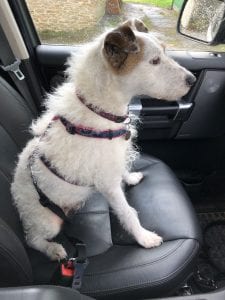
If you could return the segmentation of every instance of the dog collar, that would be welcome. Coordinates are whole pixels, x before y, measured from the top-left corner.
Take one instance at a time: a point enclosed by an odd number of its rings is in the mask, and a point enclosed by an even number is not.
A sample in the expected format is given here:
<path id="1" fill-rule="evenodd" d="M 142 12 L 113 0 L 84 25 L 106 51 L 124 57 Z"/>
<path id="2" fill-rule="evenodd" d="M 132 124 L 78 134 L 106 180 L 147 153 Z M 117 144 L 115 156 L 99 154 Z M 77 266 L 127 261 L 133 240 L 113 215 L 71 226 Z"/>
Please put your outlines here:
<path id="1" fill-rule="evenodd" d="M 97 131 L 92 128 L 80 126 L 77 126 L 73 124 L 63 117 L 61 116 L 55 116 L 52 121 L 60 120 L 61 122 L 65 127 L 68 133 L 73 135 L 77 134 L 82 136 L 96 138 L 107 139 L 111 140 L 115 138 L 124 136 L 125 140 L 127 140 L 130 138 L 131 134 L 130 130 L 124 129 L 126 128 L 121 128 L 117 130 L 111 130 Z"/>
<path id="2" fill-rule="evenodd" d="M 89 109 L 93 112 L 101 116 L 102 117 L 107 119 L 116 123 L 123 123 L 121 122 L 129 123 L 130 121 L 130 119 L 128 115 L 120 116 L 114 115 L 110 113 L 106 112 L 103 110 L 96 109 L 96 107 L 92 104 L 90 104 L 86 103 L 86 99 L 81 95 L 80 91 L 76 91 L 76 94 L 79 100 Z"/>

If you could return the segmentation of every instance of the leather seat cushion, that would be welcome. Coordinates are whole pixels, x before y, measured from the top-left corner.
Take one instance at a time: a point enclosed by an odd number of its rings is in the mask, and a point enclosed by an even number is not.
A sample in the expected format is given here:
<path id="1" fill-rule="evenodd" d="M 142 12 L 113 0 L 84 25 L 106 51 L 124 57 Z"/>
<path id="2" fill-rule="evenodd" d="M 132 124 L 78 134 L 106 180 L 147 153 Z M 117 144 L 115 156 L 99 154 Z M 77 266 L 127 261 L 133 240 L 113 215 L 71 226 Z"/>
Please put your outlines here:
<path id="1" fill-rule="evenodd" d="M 192 270 L 196 255 L 199 249 L 199 243 L 192 239 L 180 239 L 172 241 L 166 241 L 160 248 L 146 249 L 141 248 L 137 245 L 133 246 L 113 246 L 106 253 L 90 258 L 90 263 L 85 273 L 81 293 L 86 294 L 98 299 L 136 299 L 149 298 L 168 295 L 176 290 L 185 280 Z"/>
<path id="2" fill-rule="evenodd" d="M 187 195 L 182 186 L 169 167 L 161 161 L 155 158 L 143 154 L 140 159 L 135 162 L 134 171 L 139 171 L 144 174 L 144 178 L 138 185 L 130 187 L 126 187 L 126 195 L 129 202 L 138 212 L 139 218 L 143 227 L 156 232 L 163 237 L 164 241 L 167 241 L 179 239 L 195 239 L 201 242 L 201 232 L 195 211 Z M 113 242 L 118 244 L 131 243 L 132 239 L 123 231 L 123 236 L 121 233 L 122 228 L 113 215 L 112 226 L 112 233 Z"/>
<path id="3" fill-rule="evenodd" d="M 130 299 L 162 296 L 173 292 L 187 277 L 190 273 L 195 261 L 201 241 L 201 232 L 194 211 L 187 195 L 169 167 L 159 160 L 148 156 L 143 156 L 136 163 L 134 167 L 134 171 L 140 171 L 144 173 L 144 177 L 141 183 L 133 187 L 128 187 L 126 192 L 129 203 L 137 209 L 141 223 L 146 228 L 156 232 L 163 237 L 164 242 L 160 247 L 152 249 L 144 249 L 137 244 L 122 228 L 114 215 L 111 216 L 111 226 L 113 246 L 103 254 L 91 257 L 89 266 L 85 273 L 84 283 L 80 292 L 99 298 L 115 299 Z"/>

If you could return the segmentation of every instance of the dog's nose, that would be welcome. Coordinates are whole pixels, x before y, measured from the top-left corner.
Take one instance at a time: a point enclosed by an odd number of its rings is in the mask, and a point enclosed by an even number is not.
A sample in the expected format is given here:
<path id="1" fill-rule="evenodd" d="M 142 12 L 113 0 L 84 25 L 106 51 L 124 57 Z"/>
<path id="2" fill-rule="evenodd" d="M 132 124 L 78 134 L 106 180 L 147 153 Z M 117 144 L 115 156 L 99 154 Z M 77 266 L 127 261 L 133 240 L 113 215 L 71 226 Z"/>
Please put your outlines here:
<path id="1" fill-rule="evenodd" d="M 188 87 L 189 85 L 189 87 L 193 86 L 196 81 L 196 77 L 193 75 L 188 75 L 186 78 L 186 83 Z"/>

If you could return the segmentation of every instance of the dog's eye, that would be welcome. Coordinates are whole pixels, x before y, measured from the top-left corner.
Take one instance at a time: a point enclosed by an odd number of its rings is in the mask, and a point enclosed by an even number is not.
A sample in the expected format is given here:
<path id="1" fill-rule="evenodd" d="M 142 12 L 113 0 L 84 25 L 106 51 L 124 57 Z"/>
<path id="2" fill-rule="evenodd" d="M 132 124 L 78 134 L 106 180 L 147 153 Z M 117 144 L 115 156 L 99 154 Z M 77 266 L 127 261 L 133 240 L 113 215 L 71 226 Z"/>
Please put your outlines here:
<path id="1" fill-rule="evenodd" d="M 155 57 L 157 58 L 152 58 L 154 59 L 150 60 L 150 64 L 156 65 L 160 64 L 161 60 L 160 61 L 160 57 Z"/>

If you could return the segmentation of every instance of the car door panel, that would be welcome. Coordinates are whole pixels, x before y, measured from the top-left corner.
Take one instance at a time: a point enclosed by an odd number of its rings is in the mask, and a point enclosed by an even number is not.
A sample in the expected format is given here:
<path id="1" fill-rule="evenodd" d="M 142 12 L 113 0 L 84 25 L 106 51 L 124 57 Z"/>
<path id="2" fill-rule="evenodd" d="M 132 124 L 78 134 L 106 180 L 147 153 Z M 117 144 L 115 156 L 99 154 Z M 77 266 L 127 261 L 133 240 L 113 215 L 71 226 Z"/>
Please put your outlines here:
<path id="1" fill-rule="evenodd" d="M 188 139 L 199 138 L 213 138 L 224 135 L 225 131 L 225 119 L 224 115 L 225 111 L 225 71 L 219 70 L 204 70 L 202 75 L 202 79 L 197 92 L 193 100 L 195 104 L 195 106 L 187 122 L 184 123 L 177 134 L 177 138 L 184 138 Z"/>

